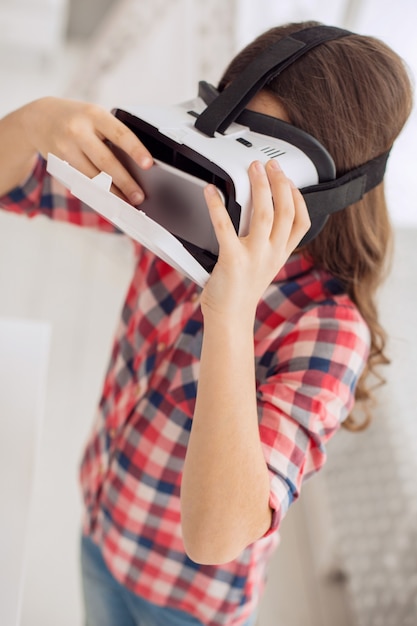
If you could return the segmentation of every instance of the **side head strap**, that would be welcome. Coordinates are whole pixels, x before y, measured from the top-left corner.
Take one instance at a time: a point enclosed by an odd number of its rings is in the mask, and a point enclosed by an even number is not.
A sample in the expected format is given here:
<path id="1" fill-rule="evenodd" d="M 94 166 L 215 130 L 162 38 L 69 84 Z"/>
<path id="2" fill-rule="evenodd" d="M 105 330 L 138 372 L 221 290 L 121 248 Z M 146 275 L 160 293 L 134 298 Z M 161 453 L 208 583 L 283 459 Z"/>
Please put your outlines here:
<path id="1" fill-rule="evenodd" d="M 327 41 L 337 39 L 351 34 L 351 32 L 340 28 L 321 25 L 301 30 L 277 42 L 254 59 L 236 79 L 232 81 L 200 115 L 195 123 L 195 127 L 204 134 L 211 137 L 217 132 L 223 133 L 244 109 L 253 96 L 257 94 L 268 81 L 279 74 L 296 60 L 313 48 Z"/>
<path id="2" fill-rule="evenodd" d="M 321 183 L 300 189 L 303 195 L 310 214 L 316 217 L 325 216 L 343 209 L 352 204 L 357 202 L 369 191 L 381 183 L 384 177 L 387 162 L 390 152 L 388 151 L 339 177 L 331 181 Z"/>

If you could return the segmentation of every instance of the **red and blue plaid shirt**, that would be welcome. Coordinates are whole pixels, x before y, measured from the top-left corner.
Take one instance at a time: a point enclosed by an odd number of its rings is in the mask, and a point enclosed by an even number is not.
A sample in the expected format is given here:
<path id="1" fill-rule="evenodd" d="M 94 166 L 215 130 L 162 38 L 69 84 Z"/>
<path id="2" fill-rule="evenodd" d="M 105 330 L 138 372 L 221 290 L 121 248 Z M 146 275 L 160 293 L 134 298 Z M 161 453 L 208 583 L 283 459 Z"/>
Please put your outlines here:
<path id="1" fill-rule="evenodd" d="M 298 496 L 303 481 L 322 467 L 325 460 L 325 444 L 336 431 L 353 406 L 354 388 L 368 355 L 369 335 L 366 325 L 338 282 L 325 272 L 317 270 L 300 254 L 293 255 L 267 290 L 258 307 L 254 331 L 259 429 L 271 485 L 270 501 L 274 512 L 271 531 L 248 547 L 232 562 L 218 566 L 201 566 L 190 560 L 184 550 L 181 533 L 179 496 L 183 463 L 193 416 L 198 381 L 203 325 L 199 301 L 200 288 L 142 247 L 135 245 L 137 263 L 121 316 L 94 426 L 83 458 L 80 475 L 85 505 L 84 530 L 101 548 L 109 569 L 122 584 L 151 602 L 189 612 L 207 626 L 240 625 L 255 611 L 264 585 L 267 562 L 278 542 L 278 527 L 291 502 Z M 71 223 L 113 232 L 113 227 L 76 199 L 46 173 L 44 160 L 39 159 L 31 178 L 0 201 L 4 208 L 32 216 L 40 214 Z"/>

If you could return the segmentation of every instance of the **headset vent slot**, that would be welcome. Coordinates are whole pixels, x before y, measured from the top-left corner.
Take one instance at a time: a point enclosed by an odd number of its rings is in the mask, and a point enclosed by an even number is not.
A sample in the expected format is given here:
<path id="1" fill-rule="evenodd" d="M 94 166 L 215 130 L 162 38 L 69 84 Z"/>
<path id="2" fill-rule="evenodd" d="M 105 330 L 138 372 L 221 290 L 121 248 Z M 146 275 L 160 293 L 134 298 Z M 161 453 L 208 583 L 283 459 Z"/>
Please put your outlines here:
<path id="1" fill-rule="evenodd" d="M 284 155 L 285 151 L 275 148 L 268 146 L 267 146 L 260 148 L 260 150 L 265 153 L 268 157 L 273 158 Z"/>

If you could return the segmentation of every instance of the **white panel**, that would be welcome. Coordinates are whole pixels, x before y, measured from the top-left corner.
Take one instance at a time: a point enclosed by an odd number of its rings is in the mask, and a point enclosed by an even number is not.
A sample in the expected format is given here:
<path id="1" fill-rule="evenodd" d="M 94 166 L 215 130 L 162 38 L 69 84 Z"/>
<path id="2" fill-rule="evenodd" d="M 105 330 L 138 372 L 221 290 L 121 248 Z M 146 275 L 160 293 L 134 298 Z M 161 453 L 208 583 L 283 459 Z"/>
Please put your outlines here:
<path id="1" fill-rule="evenodd" d="M 50 333 L 50 327 L 46 323 L 12 319 L 0 319 L 0 500 L 1 504 L 0 527 L 0 535 L 2 539 L 0 546 L 0 623 L 9 626 L 14 626 L 20 623 L 21 600 L 23 591 L 24 569 L 28 545 L 27 539 L 38 457 L 46 391 L 46 378 Z"/>

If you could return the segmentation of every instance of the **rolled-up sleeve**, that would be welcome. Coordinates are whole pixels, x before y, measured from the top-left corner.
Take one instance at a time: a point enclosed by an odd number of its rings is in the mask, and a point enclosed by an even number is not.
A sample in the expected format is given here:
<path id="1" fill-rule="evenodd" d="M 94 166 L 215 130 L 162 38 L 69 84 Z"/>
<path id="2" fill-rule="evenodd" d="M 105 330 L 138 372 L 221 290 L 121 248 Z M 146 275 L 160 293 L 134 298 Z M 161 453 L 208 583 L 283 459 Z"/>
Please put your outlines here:
<path id="1" fill-rule="evenodd" d="M 258 405 L 260 436 L 266 461 L 270 474 L 270 505 L 273 512 L 272 524 L 269 533 L 277 529 L 289 506 L 299 495 L 303 481 L 319 470 L 326 461 L 326 443 L 338 429 L 353 408 L 355 388 L 366 362 L 369 350 L 369 331 L 363 319 L 352 304 L 335 303 L 318 305 L 286 322 L 269 350 L 269 362 L 266 374 L 258 386 Z"/>

